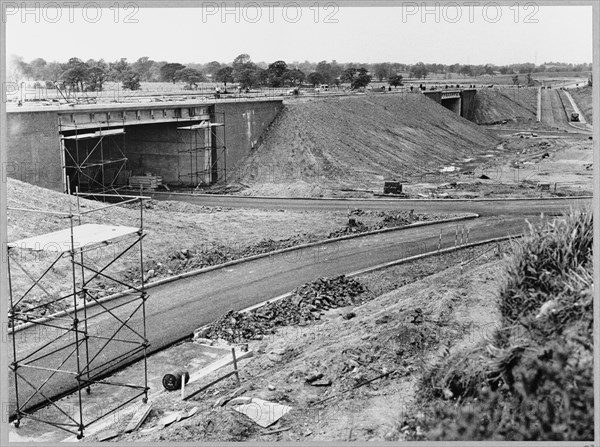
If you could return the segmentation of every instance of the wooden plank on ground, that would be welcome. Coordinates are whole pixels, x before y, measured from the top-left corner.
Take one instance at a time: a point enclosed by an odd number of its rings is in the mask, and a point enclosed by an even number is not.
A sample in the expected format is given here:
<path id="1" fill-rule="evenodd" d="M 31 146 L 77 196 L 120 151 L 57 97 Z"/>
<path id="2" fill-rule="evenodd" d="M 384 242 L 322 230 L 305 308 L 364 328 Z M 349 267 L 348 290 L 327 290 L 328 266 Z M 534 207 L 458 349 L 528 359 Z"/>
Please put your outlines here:
<path id="1" fill-rule="evenodd" d="M 152 403 L 147 403 L 149 404 L 142 405 L 138 410 L 133 416 L 131 420 L 123 432 L 128 433 L 137 430 L 145 420 L 148 416 L 152 408 Z"/>

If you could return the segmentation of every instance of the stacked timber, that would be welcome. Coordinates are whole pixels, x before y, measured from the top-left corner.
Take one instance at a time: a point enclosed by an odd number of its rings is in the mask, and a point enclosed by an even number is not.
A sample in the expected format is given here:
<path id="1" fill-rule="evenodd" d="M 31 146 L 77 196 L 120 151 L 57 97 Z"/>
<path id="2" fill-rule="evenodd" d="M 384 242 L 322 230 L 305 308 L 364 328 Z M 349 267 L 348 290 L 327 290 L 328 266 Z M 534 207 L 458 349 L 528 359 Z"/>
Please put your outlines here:
<path id="1" fill-rule="evenodd" d="M 137 189 L 152 190 L 156 189 L 162 185 L 162 176 L 153 176 L 148 174 L 143 176 L 131 176 L 129 179 L 129 183 L 130 187 Z"/>

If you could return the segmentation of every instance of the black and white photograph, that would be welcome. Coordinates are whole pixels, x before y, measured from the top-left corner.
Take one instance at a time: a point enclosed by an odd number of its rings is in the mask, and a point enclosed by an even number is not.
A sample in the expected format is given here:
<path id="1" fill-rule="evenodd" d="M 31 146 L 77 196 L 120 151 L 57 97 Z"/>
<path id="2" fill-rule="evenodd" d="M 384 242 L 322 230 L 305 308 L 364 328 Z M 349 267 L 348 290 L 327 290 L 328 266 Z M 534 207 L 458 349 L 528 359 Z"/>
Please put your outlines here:
<path id="1" fill-rule="evenodd" d="M 551 445 L 599 447 L 600 309 L 594 283 L 598 258 L 600 173 L 598 90 L 592 87 L 600 74 L 600 4 L 596 1 L 142 1 L 1 1 L 0 48 L 2 99 L 0 106 L 0 240 L 2 445 L 57 445 L 64 442 L 158 445 L 318 443 L 396 445 Z"/>

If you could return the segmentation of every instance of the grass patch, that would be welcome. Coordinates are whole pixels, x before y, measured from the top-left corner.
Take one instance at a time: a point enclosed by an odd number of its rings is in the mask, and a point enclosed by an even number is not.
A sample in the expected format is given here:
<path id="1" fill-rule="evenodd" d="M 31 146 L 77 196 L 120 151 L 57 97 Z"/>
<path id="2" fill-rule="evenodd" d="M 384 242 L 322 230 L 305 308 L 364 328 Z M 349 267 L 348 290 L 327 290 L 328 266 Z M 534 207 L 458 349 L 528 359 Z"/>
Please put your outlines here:
<path id="1" fill-rule="evenodd" d="M 593 315 L 592 311 L 593 289 L 592 253 L 593 227 L 591 210 L 576 210 L 554 222 L 538 228 L 531 226 L 529 235 L 519 243 L 505 268 L 506 278 L 500 297 L 501 325 L 492 339 L 468 351 L 448 354 L 429 367 L 420 382 L 420 392 L 432 417 L 426 424 L 427 438 L 433 440 L 542 440 L 569 441 L 593 439 Z"/>

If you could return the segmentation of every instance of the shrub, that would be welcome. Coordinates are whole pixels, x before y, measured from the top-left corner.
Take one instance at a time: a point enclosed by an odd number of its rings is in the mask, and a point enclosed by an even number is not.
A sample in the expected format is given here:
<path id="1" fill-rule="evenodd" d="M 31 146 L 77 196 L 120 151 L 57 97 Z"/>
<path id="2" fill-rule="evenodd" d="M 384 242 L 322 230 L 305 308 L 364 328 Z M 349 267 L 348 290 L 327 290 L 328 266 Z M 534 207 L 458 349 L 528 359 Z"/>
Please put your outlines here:
<path id="1" fill-rule="evenodd" d="M 493 342 L 470 351 L 447 356 L 430 368 L 421 381 L 420 392 L 430 403 L 441 395 L 450 400 L 436 407 L 430 424 L 426 427 L 429 439 L 458 440 L 544 440 L 569 441 L 593 439 L 593 328 L 592 211 L 578 210 L 542 228 L 531 227 L 530 235 L 520 243 L 506 269 L 507 279 L 500 296 L 502 326 L 495 335 Z"/>

